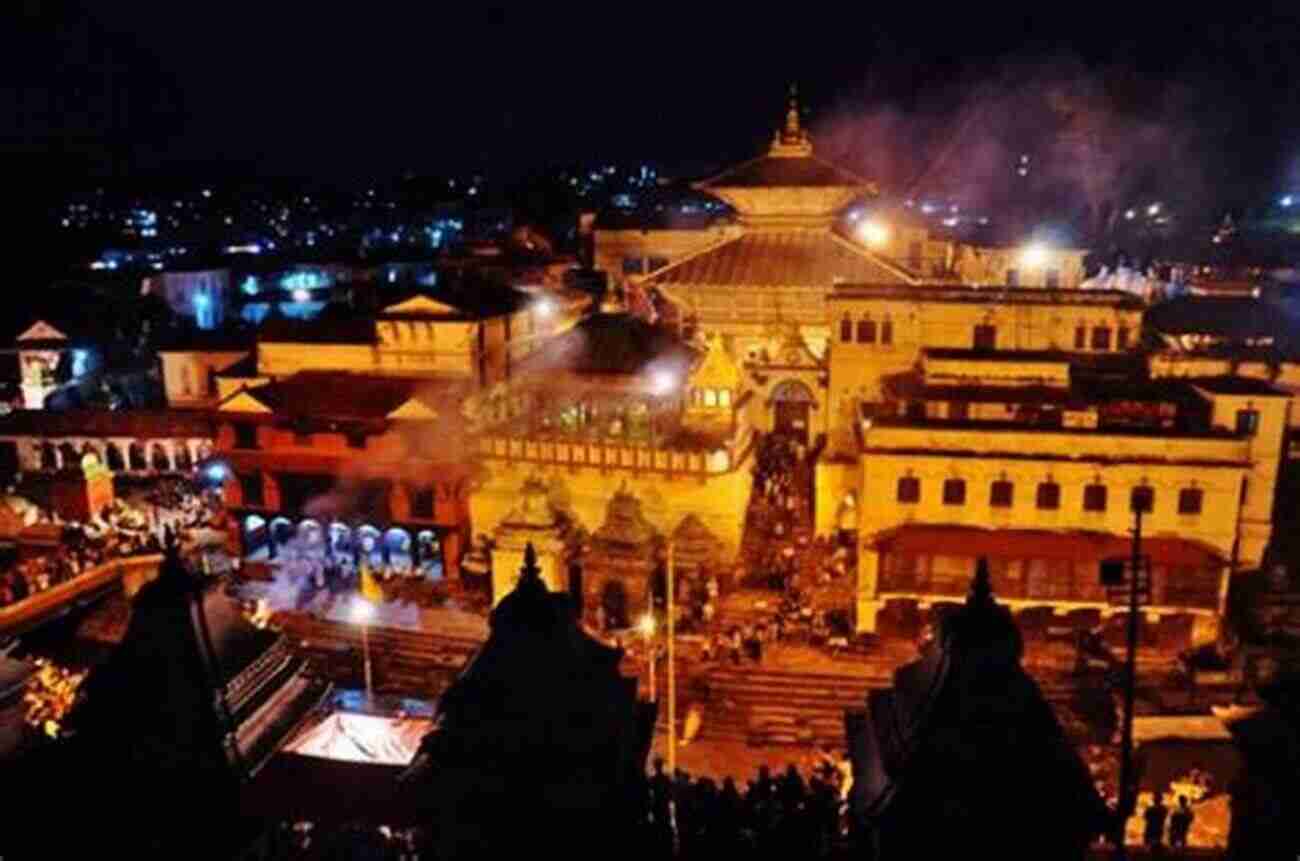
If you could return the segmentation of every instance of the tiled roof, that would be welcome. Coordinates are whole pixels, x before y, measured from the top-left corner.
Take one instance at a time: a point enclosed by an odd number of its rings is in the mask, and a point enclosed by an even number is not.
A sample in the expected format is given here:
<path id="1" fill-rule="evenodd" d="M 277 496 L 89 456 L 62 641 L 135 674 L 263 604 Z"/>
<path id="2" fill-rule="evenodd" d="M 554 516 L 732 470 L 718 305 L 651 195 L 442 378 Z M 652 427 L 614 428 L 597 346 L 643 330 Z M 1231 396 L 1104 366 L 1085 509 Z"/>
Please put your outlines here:
<path id="1" fill-rule="evenodd" d="M 796 157 L 764 155 L 738 165 L 700 183 L 700 188 L 762 187 L 869 187 L 870 183 L 862 177 L 813 156 Z"/>
<path id="2" fill-rule="evenodd" d="M 248 389 L 247 394 L 282 416 L 297 418 L 382 419 L 413 398 L 418 397 L 443 415 L 443 407 L 435 404 L 448 387 L 448 383 L 422 379 L 399 378 L 328 372 L 301 372 L 291 377 Z"/>
<path id="3" fill-rule="evenodd" d="M 671 285 L 675 284 L 830 288 L 836 281 L 901 285 L 915 283 L 915 278 L 905 271 L 827 230 L 790 229 L 750 231 L 664 268 L 649 276 L 645 283 Z"/>
<path id="4" fill-rule="evenodd" d="M 883 552 L 906 553 L 958 553 L 965 556 L 999 558 L 1020 558 L 1025 557 L 1076 560 L 1088 560 L 1112 557 L 1127 557 L 1131 551 L 1130 537 L 1100 532 L 1017 529 L 995 529 L 950 525 L 906 525 L 884 533 L 878 538 L 875 546 Z M 1142 551 L 1156 564 L 1179 566 L 1220 567 L 1226 563 L 1221 554 L 1210 546 L 1188 539 L 1164 537 L 1145 537 Z"/>

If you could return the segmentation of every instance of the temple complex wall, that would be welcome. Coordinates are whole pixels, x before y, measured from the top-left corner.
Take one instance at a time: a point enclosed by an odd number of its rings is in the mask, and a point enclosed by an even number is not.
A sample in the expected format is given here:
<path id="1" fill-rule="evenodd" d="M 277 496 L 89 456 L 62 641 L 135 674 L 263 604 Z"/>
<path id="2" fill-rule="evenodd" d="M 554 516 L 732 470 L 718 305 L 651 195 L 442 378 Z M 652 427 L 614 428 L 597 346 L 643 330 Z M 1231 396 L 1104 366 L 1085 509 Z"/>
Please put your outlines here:
<path id="1" fill-rule="evenodd" d="M 658 532 L 665 535 L 675 529 L 686 515 L 694 513 L 720 541 L 725 559 L 733 559 L 739 547 L 752 480 L 747 460 L 725 473 L 669 474 L 618 468 L 546 465 L 488 459 L 468 499 L 474 534 L 493 533 L 519 502 L 521 488 L 528 477 L 539 477 L 550 489 L 550 503 L 576 520 L 582 528 L 592 533 L 603 524 L 611 497 L 622 488 L 639 499 L 645 517 Z"/>

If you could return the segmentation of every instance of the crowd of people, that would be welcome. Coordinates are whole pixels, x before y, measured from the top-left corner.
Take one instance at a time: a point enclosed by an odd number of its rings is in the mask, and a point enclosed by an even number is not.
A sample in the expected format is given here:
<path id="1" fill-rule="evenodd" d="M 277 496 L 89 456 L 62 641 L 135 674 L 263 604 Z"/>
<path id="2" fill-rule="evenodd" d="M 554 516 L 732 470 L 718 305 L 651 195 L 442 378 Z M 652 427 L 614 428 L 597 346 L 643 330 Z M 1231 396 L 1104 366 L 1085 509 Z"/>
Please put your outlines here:
<path id="1" fill-rule="evenodd" d="M 656 760 L 648 784 L 645 824 L 652 843 L 683 857 L 727 857 L 731 853 L 752 851 L 761 848 L 776 857 L 823 857 L 852 839 L 846 799 L 853 780 L 847 758 L 822 750 L 818 764 L 805 777 L 793 763 L 777 776 L 764 765 L 742 789 L 731 776 L 719 782 L 707 777 L 695 779 L 682 770 L 667 775 L 662 760 Z"/>
<path id="2" fill-rule="evenodd" d="M 41 511 L 40 521 L 60 528 L 57 543 L 46 552 L 13 561 L 9 570 L 0 575 L 0 607 L 14 604 L 32 595 L 73 579 L 85 571 L 113 559 L 161 552 L 163 530 L 170 529 L 183 537 L 198 529 L 219 526 L 223 513 L 219 503 L 188 482 L 173 480 L 155 485 L 136 506 L 116 499 L 87 521 L 62 521 L 56 513 Z"/>

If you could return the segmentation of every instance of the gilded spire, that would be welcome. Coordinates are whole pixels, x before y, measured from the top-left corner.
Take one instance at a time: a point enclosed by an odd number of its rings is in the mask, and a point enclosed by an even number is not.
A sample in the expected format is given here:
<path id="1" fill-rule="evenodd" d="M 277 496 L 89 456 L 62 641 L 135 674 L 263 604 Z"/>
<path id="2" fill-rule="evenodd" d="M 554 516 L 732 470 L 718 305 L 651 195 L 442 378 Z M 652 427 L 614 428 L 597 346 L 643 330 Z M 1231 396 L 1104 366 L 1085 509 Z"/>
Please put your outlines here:
<path id="1" fill-rule="evenodd" d="M 784 124 L 775 131 L 771 154 L 777 156 L 790 156 L 805 157 L 812 154 L 811 141 L 807 132 L 802 127 L 797 85 L 792 83 L 790 87 Z"/>
<path id="2" fill-rule="evenodd" d="M 791 143 L 798 142 L 801 136 L 797 84 L 791 83 L 789 93 L 788 108 L 786 116 L 785 133 Z"/>

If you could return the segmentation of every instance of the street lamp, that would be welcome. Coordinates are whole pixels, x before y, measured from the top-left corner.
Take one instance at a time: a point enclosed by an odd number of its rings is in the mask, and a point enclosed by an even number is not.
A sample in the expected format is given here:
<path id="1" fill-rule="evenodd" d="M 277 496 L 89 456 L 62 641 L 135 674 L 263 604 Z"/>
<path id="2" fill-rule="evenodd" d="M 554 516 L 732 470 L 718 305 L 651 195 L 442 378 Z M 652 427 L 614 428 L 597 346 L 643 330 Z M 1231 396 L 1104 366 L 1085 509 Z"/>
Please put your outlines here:
<path id="1" fill-rule="evenodd" d="M 368 600 L 359 599 L 353 604 L 352 615 L 353 621 L 360 625 L 361 629 L 363 647 L 364 673 L 367 703 L 371 704 L 373 700 L 372 669 L 368 638 L 368 621 L 374 616 L 374 607 Z"/>
<path id="2" fill-rule="evenodd" d="M 1038 243 L 1034 243 L 1025 247 L 1021 253 L 1021 262 L 1026 268 L 1033 269 L 1039 268 L 1046 264 L 1048 257 L 1048 252 L 1045 246 Z"/>
<path id="3" fill-rule="evenodd" d="M 649 696 L 651 701 L 656 701 L 656 645 L 654 638 L 656 626 L 653 612 L 647 612 L 642 617 L 638 627 L 644 638 L 646 645 L 649 667 Z"/>
<path id="4" fill-rule="evenodd" d="M 857 229 L 858 237 L 869 246 L 880 248 L 888 242 L 890 235 L 889 228 L 881 222 L 873 220 L 868 220 L 860 224 Z"/>

